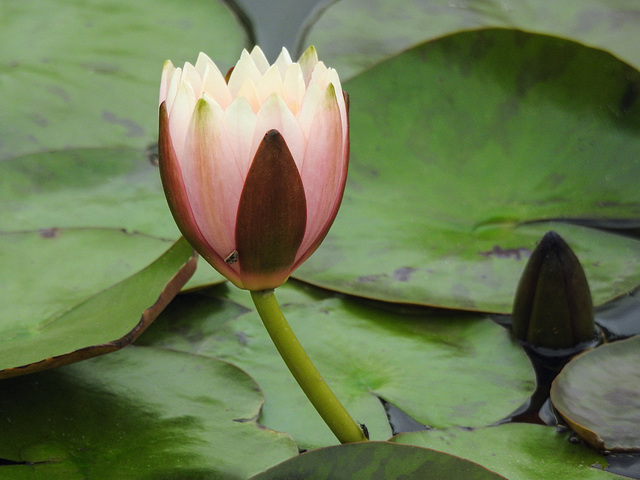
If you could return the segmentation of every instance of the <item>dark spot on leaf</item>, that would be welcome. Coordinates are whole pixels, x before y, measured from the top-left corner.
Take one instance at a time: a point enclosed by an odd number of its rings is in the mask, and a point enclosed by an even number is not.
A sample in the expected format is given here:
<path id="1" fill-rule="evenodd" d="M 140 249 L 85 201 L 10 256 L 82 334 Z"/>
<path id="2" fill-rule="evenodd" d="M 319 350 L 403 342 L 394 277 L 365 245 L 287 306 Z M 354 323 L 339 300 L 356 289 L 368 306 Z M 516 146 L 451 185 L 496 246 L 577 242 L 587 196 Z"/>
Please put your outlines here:
<path id="1" fill-rule="evenodd" d="M 138 137 L 144 135 L 144 129 L 139 125 L 131 120 L 131 119 L 119 117 L 113 113 L 108 111 L 103 111 L 102 116 L 103 120 L 109 123 L 121 125 L 127 129 L 126 136 L 129 137 Z"/>
<path id="2" fill-rule="evenodd" d="M 66 90 L 60 87 L 56 86 L 50 86 L 48 87 L 47 88 L 48 92 L 57 97 L 61 99 L 65 104 L 69 104 L 70 103 L 70 99 L 69 95 Z"/>
<path id="3" fill-rule="evenodd" d="M 528 248 L 524 247 L 514 248 L 509 248 L 505 249 L 495 244 L 491 250 L 482 252 L 478 252 L 481 256 L 488 257 L 494 256 L 497 258 L 514 258 L 517 260 L 524 258 L 528 258 L 531 254 L 532 250 Z"/>
<path id="4" fill-rule="evenodd" d="M 234 422 L 242 423 L 246 423 L 251 422 L 254 420 L 250 418 L 239 418 L 237 419 L 233 419 Z M 258 425 L 259 429 L 260 427 L 265 428 L 260 425 Z"/>
<path id="5" fill-rule="evenodd" d="M 83 65 L 87 70 L 93 73 L 104 74 L 112 75 L 121 72 L 121 70 L 117 65 L 105 62 L 90 62 L 92 63 L 87 63 Z"/>
<path id="6" fill-rule="evenodd" d="M 401 282 L 405 282 L 410 280 L 412 275 L 416 270 L 415 268 L 409 267 L 402 267 L 394 271 L 393 275 L 394 279 L 395 279 Z"/>
<path id="7" fill-rule="evenodd" d="M 640 93 L 637 84 L 629 82 L 626 89 L 621 98 L 619 104 L 619 108 L 622 113 L 627 113 L 636 101 Z"/>
<path id="8" fill-rule="evenodd" d="M 158 142 L 150 144 L 146 147 L 145 153 L 148 160 L 152 165 L 156 166 L 160 165 L 159 164 Z"/>
<path id="9" fill-rule="evenodd" d="M 35 112 L 31 114 L 30 113 L 29 118 L 37 125 L 43 127 L 47 127 L 49 124 L 49 120 L 38 112 Z"/>
<path id="10" fill-rule="evenodd" d="M 382 277 L 383 277 L 387 276 L 384 274 L 376 274 L 372 275 L 369 275 L 358 277 L 355 282 L 362 283 L 369 283 L 374 282 L 378 280 Z"/>
<path id="11" fill-rule="evenodd" d="M 247 335 L 243 332 L 236 332 L 235 335 L 237 339 L 238 343 L 244 346 L 248 345 L 248 339 Z"/>
<path id="12" fill-rule="evenodd" d="M 640 211 L 640 206 L 637 202 L 629 201 L 622 202 L 620 201 L 614 201 L 605 200 L 597 202 L 597 206 L 601 208 L 624 208 L 629 209 L 635 211 Z"/>
<path id="13" fill-rule="evenodd" d="M 21 465 L 32 464 L 32 462 L 20 461 L 14 461 L 9 459 L 1 458 L 0 459 L 0 466 L 7 465 Z"/>
<path id="14" fill-rule="evenodd" d="M 41 237 L 46 238 L 54 238 L 58 236 L 59 232 L 60 231 L 56 228 L 47 228 L 49 229 L 44 229 L 40 230 L 40 233 Z"/>
<path id="15" fill-rule="evenodd" d="M 552 189 L 556 188 L 562 185 L 567 178 L 566 174 L 556 172 L 552 172 L 545 176 L 545 177 L 542 183 Z"/>

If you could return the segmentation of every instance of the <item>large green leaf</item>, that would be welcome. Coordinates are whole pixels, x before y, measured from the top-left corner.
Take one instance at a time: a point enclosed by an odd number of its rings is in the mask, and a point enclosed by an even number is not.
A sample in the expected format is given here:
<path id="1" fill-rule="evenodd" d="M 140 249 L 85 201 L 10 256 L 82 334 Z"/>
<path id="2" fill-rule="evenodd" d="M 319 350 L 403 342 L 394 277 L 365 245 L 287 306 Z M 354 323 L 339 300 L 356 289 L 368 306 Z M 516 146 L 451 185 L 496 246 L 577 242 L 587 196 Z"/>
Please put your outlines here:
<path id="1" fill-rule="evenodd" d="M 0 379 L 63 365 L 119 349 L 135 340 L 171 300 L 193 273 L 196 259 L 192 249 L 183 239 L 174 244 L 154 238 L 110 229 L 54 229 L 32 232 L 0 233 L 0 278 L 4 279 L 0 293 Z"/>
<path id="2" fill-rule="evenodd" d="M 0 229 L 5 231 L 68 227 L 115 227 L 173 239 L 179 235 L 166 206 L 157 171 L 144 156 L 146 147 L 157 139 L 157 101 L 162 63 L 169 58 L 179 65 L 185 61 L 194 61 L 199 51 L 204 50 L 224 67 L 234 64 L 245 41 L 245 33 L 229 8 L 221 2 L 209 1 L 186 7 L 180 2 L 173 0 L 126 2 L 121 0 L 56 2 L 51 0 L 36 0 L 32 2 L 4 2 L 0 8 L 0 85 L 4 93 L 3 114 L 0 119 L 0 159 L 8 159 L 0 165 L 0 207 L 3 212 Z M 211 268 L 201 268 L 194 285 L 222 280 Z"/>
<path id="3" fill-rule="evenodd" d="M 43 228 L 96 227 L 122 228 L 168 239 L 176 239 L 180 234 L 169 211 L 160 180 L 158 168 L 145 159 L 143 152 L 132 149 L 105 149 L 70 149 L 24 156 L 0 162 L 0 208 L 4 212 L 0 221 L 0 229 L 7 231 L 26 230 Z"/>
<path id="4" fill-rule="evenodd" d="M 604 302 L 640 284 L 640 242 L 598 230 L 541 221 L 553 219 L 579 221 L 608 226 L 637 226 L 640 221 L 640 191 L 635 184 L 640 172 L 640 102 L 635 101 L 640 88 L 640 73 L 605 53 L 559 39 L 507 30 L 491 30 L 454 35 L 414 48 L 350 80 L 344 87 L 351 94 L 352 160 L 349 179 L 341 211 L 323 246 L 295 274 L 298 279 L 349 293 L 394 301 L 509 313 L 516 284 L 530 250 L 548 229 L 557 230 L 568 242 L 584 264 L 596 305 Z"/>
<path id="5" fill-rule="evenodd" d="M 305 480 L 309 479 L 320 480 L 474 480 L 495 480 L 505 478 L 475 463 L 444 453 L 417 447 L 383 442 L 365 442 L 325 448 L 309 452 L 291 459 L 260 474 L 253 476 L 250 480 Z"/>
<path id="6" fill-rule="evenodd" d="M 559 433 L 552 427 L 527 424 L 507 424 L 498 426 L 468 430 L 461 429 L 437 430 L 407 433 L 395 436 L 392 440 L 399 443 L 416 445 L 446 452 L 478 463 L 512 480 L 556 479 L 589 480 L 614 480 L 623 478 L 601 470 L 608 464 L 606 458 L 582 444 L 569 443 L 569 434 Z"/>
<path id="7" fill-rule="evenodd" d="M 640 28 L 640 8 L 636 0 L 616 0 L 604 2 L 600 0 L 567 0 L 550 4 L 547 0 L 432 0 L 428 2 L 420 0 L 340 0 L 326 9 L 311 23 L 298 43 L 299 49 L 310 43 L 316 46 L 331 66 L 336 67 L 344 78 L 350 78 L 373 64 L 423 42 L 458 32 L 486 28 L 509 28 L 551 35 L 574 40 L 592 47 L 607 51 L 640 69 L 640 54 L 636 46 L 637 33 Z"/>
<path id="8" fill-rule="evenodd" d="M 157 115 L 160 74 L 163 62 L 168 58 L 178 65 L 186 61 L 194 62 L 201 49 L 225 66 L 230 67 L 234 64 L 244 43 L 245 35 L 231 12 L 221 1 L 194 2 L 187 7 L 178 0 L 143 0 L 132 2 L 125 0 L 76 0 L 61 2 L 54 0 L 34 0 L 26 2 L 15 1 L 3 2 L 0 8 L 0 84 L 3 94 L 3 113 L 0 117 L 0 160 L 25 154 L 74 147 L 128 146 L 142 149 L 157 138 Z"/>
<path id="9" fill-rule="evenodd" d="M 3 213 L 0 223 L 0 231 L 71 227 L 102 227 L 121 228 L 169 239 L 177 238 L 180 234 L 169 211 L 159 178 L 158 168 L 149 161 L 142 152 L 127 148 L 66 150 L 28 155 L 0 162 L 0 209 Z M 194 286 L 220 282 L 225 279 L 205 262 L 201 262 L 200 267 L 187 286 Z M 131 238 L 147 238 L 141 236 Z"/>
<path id="10" fill-rule="evenodd" d="M 640 335 L 629 339 L 607 344 L 585 353 L 572 360 L 555 379 L 551 389 L 551 399 L 555 407 L 572 428 L 591 445 L 602 450 L 640 452 L 640 368 Z"/>
<path id="11" fill-rule="evenodd" d="M 296 454 L 298 450 L 290 437 L 260 427 L 255 422 L 264 398 L 255 382 L 242 371 L 226 362 L 189 354 L 131 346 L 122 351 L 52 371 L 0 382 L 1 431 L 0 440 L 0 472 L 3 479 L 57 480 L 90 479 L 110 480 L 228 479 L 244 479 Z"/>
<path id="12" fill-rule="evenodd" d="M 377 396 L 382 397 L 424 424 L 441 427 L 455 425 L 475 426 L 493 423 L 508 415 L 525 401 L 534 388 L 533 372 L 526 356 L 501 327 L 480 316 L 429 314 L 421 310 L 406 314 L 393 313 L 290 282 L 277 290 L 276 294 L 295 333 L 324 378 L 355 419 L 366 424 L 373 440 L 385 440 L 391 435 L 386 416 Z M 244 369 L 263 387 L 267 400 L 260 419 L 267 427 L 290 433 L 305 449 L 337 442 L 302 393 L 283 363 L 254 310 L 248 292 L 221 286 L 209 291 L 210 298 L 200 295 L 180 296 L 139 340 L 142 345 L 152 345 L 222 358 Z"/>

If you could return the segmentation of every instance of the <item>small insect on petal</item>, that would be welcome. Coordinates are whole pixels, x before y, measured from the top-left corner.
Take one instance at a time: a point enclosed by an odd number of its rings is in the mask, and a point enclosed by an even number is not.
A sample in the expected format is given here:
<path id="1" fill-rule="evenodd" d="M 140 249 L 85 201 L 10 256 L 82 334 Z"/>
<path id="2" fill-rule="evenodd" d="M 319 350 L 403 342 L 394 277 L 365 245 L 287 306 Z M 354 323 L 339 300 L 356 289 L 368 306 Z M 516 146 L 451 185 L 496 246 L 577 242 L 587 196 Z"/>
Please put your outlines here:
<path id="1" fill-rule="evenodd" d="M 230 265 L 238 261 L 238 254 L 237 250 L 233 250 L 224 260 L 226 264 Z"/>

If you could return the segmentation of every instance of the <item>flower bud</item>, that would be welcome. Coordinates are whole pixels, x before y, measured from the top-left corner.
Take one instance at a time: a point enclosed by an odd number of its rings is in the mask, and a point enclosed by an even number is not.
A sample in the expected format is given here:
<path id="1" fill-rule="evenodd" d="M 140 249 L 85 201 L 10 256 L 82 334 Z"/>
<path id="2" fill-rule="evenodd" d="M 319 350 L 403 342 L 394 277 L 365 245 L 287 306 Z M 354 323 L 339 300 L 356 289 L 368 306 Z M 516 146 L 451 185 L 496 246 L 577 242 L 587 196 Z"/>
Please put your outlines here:
<path id="1" fill-rule="evenodd" d="M 348 103 L 336 72 L 318 60 L 316 51 L 312 46 L 294 63 L 285 48 L 272 66 L 257 46 L 250 52 L 245 51 L 226 79 L 214 63 L 202 52 L 194 66 L 186 62 L 183 68 L 175 68 L 170 61 L 166 61 L 162 75 L 159 103 L 159 145 L 161 178 L 170 209 L 181 232 L 203 258 L 238 287 L 256 291 L 275 288 L 285 282 L 291 273 L 314 252 L 326 235 L 336 215 L 342 199 L 347 173 L 349 149 Z"/>
<path id="2" fill-rule="evenodd" d="M 585 273 L 576 256 L 566 243 L 556 232 L 551 231 L 546 233 L 533 252 L 525 268 L 516 291 L 511 328 L 512 333 L 516 338 L 533 346 L 551 349 L 565 349 L 574 347 L 580 343 L 593 340 L 596 336 L 592 300 Z"/>

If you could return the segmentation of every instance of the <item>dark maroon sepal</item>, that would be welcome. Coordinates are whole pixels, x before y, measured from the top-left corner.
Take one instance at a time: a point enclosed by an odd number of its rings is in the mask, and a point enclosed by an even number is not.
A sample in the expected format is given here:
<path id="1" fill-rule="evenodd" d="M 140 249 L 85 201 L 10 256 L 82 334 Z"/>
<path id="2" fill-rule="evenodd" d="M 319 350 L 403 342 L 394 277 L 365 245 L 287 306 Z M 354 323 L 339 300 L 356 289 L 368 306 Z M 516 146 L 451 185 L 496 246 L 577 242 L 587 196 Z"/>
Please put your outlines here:
<path id="1" fill-rule="evenodd" d="M 303 184 L 296 164 L 282 135 L 276 130 L 270 130 L 265 135 L 258 148 L 247 176 L 240 198 L 236 226 L 236 241 L 237 257 L 242 274 L 268 276 L 279 273 L 286 273 L 291 269 L 306 229 L 306 201 Z"/>

